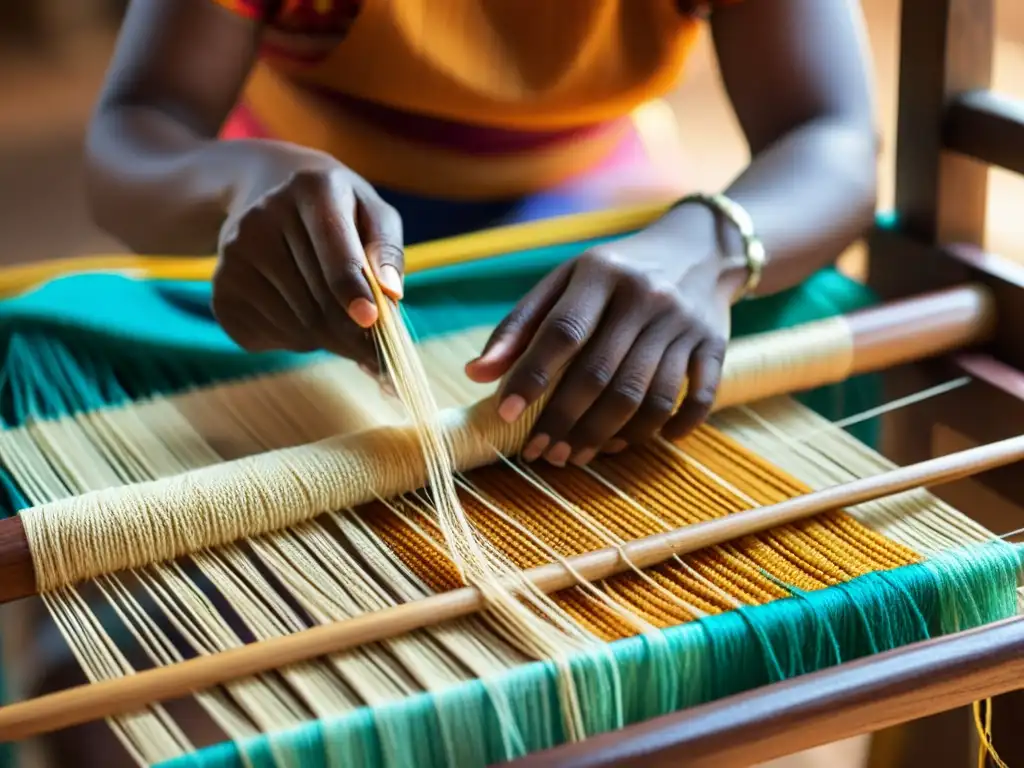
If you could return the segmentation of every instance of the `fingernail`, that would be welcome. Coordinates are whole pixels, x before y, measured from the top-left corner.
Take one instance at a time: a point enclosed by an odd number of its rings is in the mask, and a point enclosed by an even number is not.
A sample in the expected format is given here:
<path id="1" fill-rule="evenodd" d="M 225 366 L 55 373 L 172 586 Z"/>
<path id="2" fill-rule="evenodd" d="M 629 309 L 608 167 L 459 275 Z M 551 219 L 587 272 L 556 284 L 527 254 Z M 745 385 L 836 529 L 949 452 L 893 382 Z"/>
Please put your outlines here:
<path id="1" fill-rule="evenodd" d="M 350 303 L 347 310 L 350 317 L 361 327 L 368 328 L 376 322 L 378 313 L 376 308 L 373 303 L 364 298 L 358 298 Z"/>
<path id="2" fill-rule="evenodd" d="M 628 443 L 624 440 L 620 439 L 613 439 L 608 442 L 603 449 L 605 453 L 614 454 L 620 453 L 628 447 Z"/>
<path id="3" fill-rule="evenodd" d="M 591 462 L 596 456 L 596 451 L 593 449 L 585 449 L 578 452 L 572 457 L 571 462 L 572 463 L 577 466 L 585 466 Z"/>
<path id="4" fill-rule="evenodd" d="M 538 434 L 529 442 L 522 452 L 522 457 L 525 461 L 530 462 L 537 460 L 548 446 L 550 442 L 549 436 L 545 434 Z"/>
<path id="5" fill-rule="evenodd" d="M 387 263 L 380 268 L 379 281 L 381 285 L 389 296 L 396 300 L 400 300 L 403 295 L 403 286 L 401 276 L 397 268 Z"/>
<path id="6" fill-rule="evenodd" d="M 557 467 L 564 467 L 572 452 L 571 446 L 565 442 L 559 442 L 547 452 L 546 457 L 547 461 Z"/>
<path id="7" fill-rule="evenodd" d="M 526 402 L 521 396 L 513 395 L 506 398 L 500 405 L 498 411 L 500 417 L 508 423 L 513 423 L 522 415 L 526 408 Z"/>

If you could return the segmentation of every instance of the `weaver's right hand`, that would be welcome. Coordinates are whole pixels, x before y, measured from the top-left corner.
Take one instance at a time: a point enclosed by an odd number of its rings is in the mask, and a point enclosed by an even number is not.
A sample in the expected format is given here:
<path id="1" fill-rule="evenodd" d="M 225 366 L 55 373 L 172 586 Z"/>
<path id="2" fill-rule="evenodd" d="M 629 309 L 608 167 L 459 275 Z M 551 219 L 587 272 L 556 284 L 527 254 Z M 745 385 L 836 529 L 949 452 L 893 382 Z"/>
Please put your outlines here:
<path id="1" fill-rule="evenodd" d="M 257 140 L 236 143 L 233 150 L 252 154 L 251 164 L 246 156 L 247 178 L 232 200 L 220 235 L 218 264 L 213 279 L 213 312 L 225 331 L 242 347 L 250 351 L 312 351 L 320 348 L 357 361 L 369 373 L 379 373 L 376 353 L 369 330 L 379 315 L 365 270 L 372 268 L 383 291 L 394 300 L 402 298 L 403 236 L 400 215 L 379 197 L 369 183 L 325 154 L 283 143 Z"/>

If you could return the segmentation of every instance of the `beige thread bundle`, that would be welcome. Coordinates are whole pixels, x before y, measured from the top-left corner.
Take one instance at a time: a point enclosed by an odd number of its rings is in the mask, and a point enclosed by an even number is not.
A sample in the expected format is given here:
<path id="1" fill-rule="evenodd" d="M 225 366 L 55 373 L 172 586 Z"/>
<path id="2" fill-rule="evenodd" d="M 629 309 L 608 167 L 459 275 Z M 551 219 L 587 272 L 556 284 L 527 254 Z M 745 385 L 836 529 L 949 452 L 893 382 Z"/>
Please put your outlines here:
<path id="1" fill-rule="evenodd" d="M 380 496 L 388 497 L 423 487 L 430 479 L 417 426 L 404 424 L 379 427 L 255 455 L 156 480 L 89 491 L 85 486 L 76 497 L 49 500 L 20 514 L 33 556 L 37 583 L 44 592 L 101 575 L 170 559 L 303 522 L 326 512 L 357 506 Z M 843 379 L 850 370 L 852 343 L 847 325 L 839 319 L 773 333 L 774 343 L 752 338 L 736 340 L 729 348 L 717 408 L 758 400 L 785 391 L 792 380 L 811 374 L 812 385 Z M 455 470 L 466 471 L 495 461 L 499 455 L 515 455 L 525 441 L 540 403 L 511 426 L 500 419 L 490 397 L 470 407 L 445 409 L 434 420 L 437 432 L 430 445 L 447 445 Z M 790 355 L 772 353 L 772 349 L 791 349 Z"/>
<path id="2" fill-rule="evenodd" d="M 456 489 L 455 477 L 457 469 L 448 433 L 443 429 L 426 374 L 404 322 L 374 283 L 375 297 L 381 310 L 375 335 L 399 396 L 409 412 L 419 437 L 438 525 L 444 536 L 448 552 L 466 582 L 480 589 L 488 604 L 488 619 L 499 628 L 499 633 L 532 658 L 554 660 L 559 670 L 559 686 L 563 717 L 568 737 L 576 741 L 586 736 L 580 702 L 569 663 L 570 657 L 574 652 L 589 650 L 607 654 L 604 644 L 577 624 L 549 597 L 535 587 L 513 563 L 479 537 L 463 508 Z M 630 614 L 630 618 L 640 631 L 652 629 L 646 622 Z M 520 421 L 528 428 L 533 418 L 525 418 Z M 521 444 L 526 437 L 524 433 L 516 443 Z"/>

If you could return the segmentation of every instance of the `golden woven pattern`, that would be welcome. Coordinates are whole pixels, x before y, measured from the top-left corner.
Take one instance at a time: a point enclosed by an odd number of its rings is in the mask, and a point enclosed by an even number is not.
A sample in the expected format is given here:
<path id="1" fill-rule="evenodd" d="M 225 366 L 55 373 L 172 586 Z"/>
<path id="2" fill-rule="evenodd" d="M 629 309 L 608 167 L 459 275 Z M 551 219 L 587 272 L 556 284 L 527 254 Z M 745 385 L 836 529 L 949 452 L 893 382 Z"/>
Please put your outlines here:
<path id="1" fill-rule="evenodd" d="M 566 557 L 709 519 L 808 493 L 811 489 L 708 425 L 678 445 L 679 451 L 657 444 L 593 462 L 593 474 L 574 468 L 560 470 L 541 465 L 531 468 L 550 489 L 589 517 L 589 524 L 553 501 L 552 497 L 507 466 L 490 466 L 466 476 L 474 491 L 460 493 L 465 509 L 484 537 L 522 569 L 551 562 L 545 546 Z M 620 603 L 655 626 L 672 626 L 698 617 L 686 605 L 712 615 L 745 604 L 761 604 L 787 595 L 785 584 L 803 590 L 817 590 L 874 571 L 891 569 L 920 560 L 917 553 L 872 531 L 845 513 L 837 512 L 702 551 L 645 571 L 651 582 L 631 572 L 607 580 L 600 586 Z M 381 503 L 363 516 L 400 559 L 433 590 L 444 591 L 463 585 L 454 565 L 443 553 L 443 538 L 413 499 L 390 509 Z M 578 588 L 558 594 L 559 605 L 603 640 L 620 639 L 636 632 L 611 610 Z M 494 512 L 481 498 L 500 509 L 514 524 Z M 526 528 L 543 546 L 516 527 Z"/>

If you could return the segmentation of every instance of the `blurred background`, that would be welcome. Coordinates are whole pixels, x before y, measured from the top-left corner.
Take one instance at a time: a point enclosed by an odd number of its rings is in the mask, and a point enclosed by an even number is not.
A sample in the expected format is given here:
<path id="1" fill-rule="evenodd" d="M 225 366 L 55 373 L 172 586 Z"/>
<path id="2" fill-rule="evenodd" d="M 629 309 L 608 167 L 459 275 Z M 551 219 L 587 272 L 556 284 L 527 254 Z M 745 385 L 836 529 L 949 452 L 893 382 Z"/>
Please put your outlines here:
<path id="1" fill-rule="evenodd" d="M 83 202 L 80 154 L 84 128 L 106 68 L 127 0 L 0 0 L 0 264 L 119 250 L 119 246 L 92 228 Z M 694 188 L 712 188 L 726 182 L 745 162 L 745 149 L 728 106 L 721 94 L 713 59 L 705 41 L 673 97 L 687 147 L 690 181 Z M 893 139 L 899 0 L 863 0 L 878 81 L 881 123 L 886 140 L 881 164 L 883 208 L 891 203 Z M 990 250 L 1024 257 L 1024 180 L 993 173 L 988 244 Z M 999 0 L 996 88 L 1024 98 L 1024 0 Z"/>

